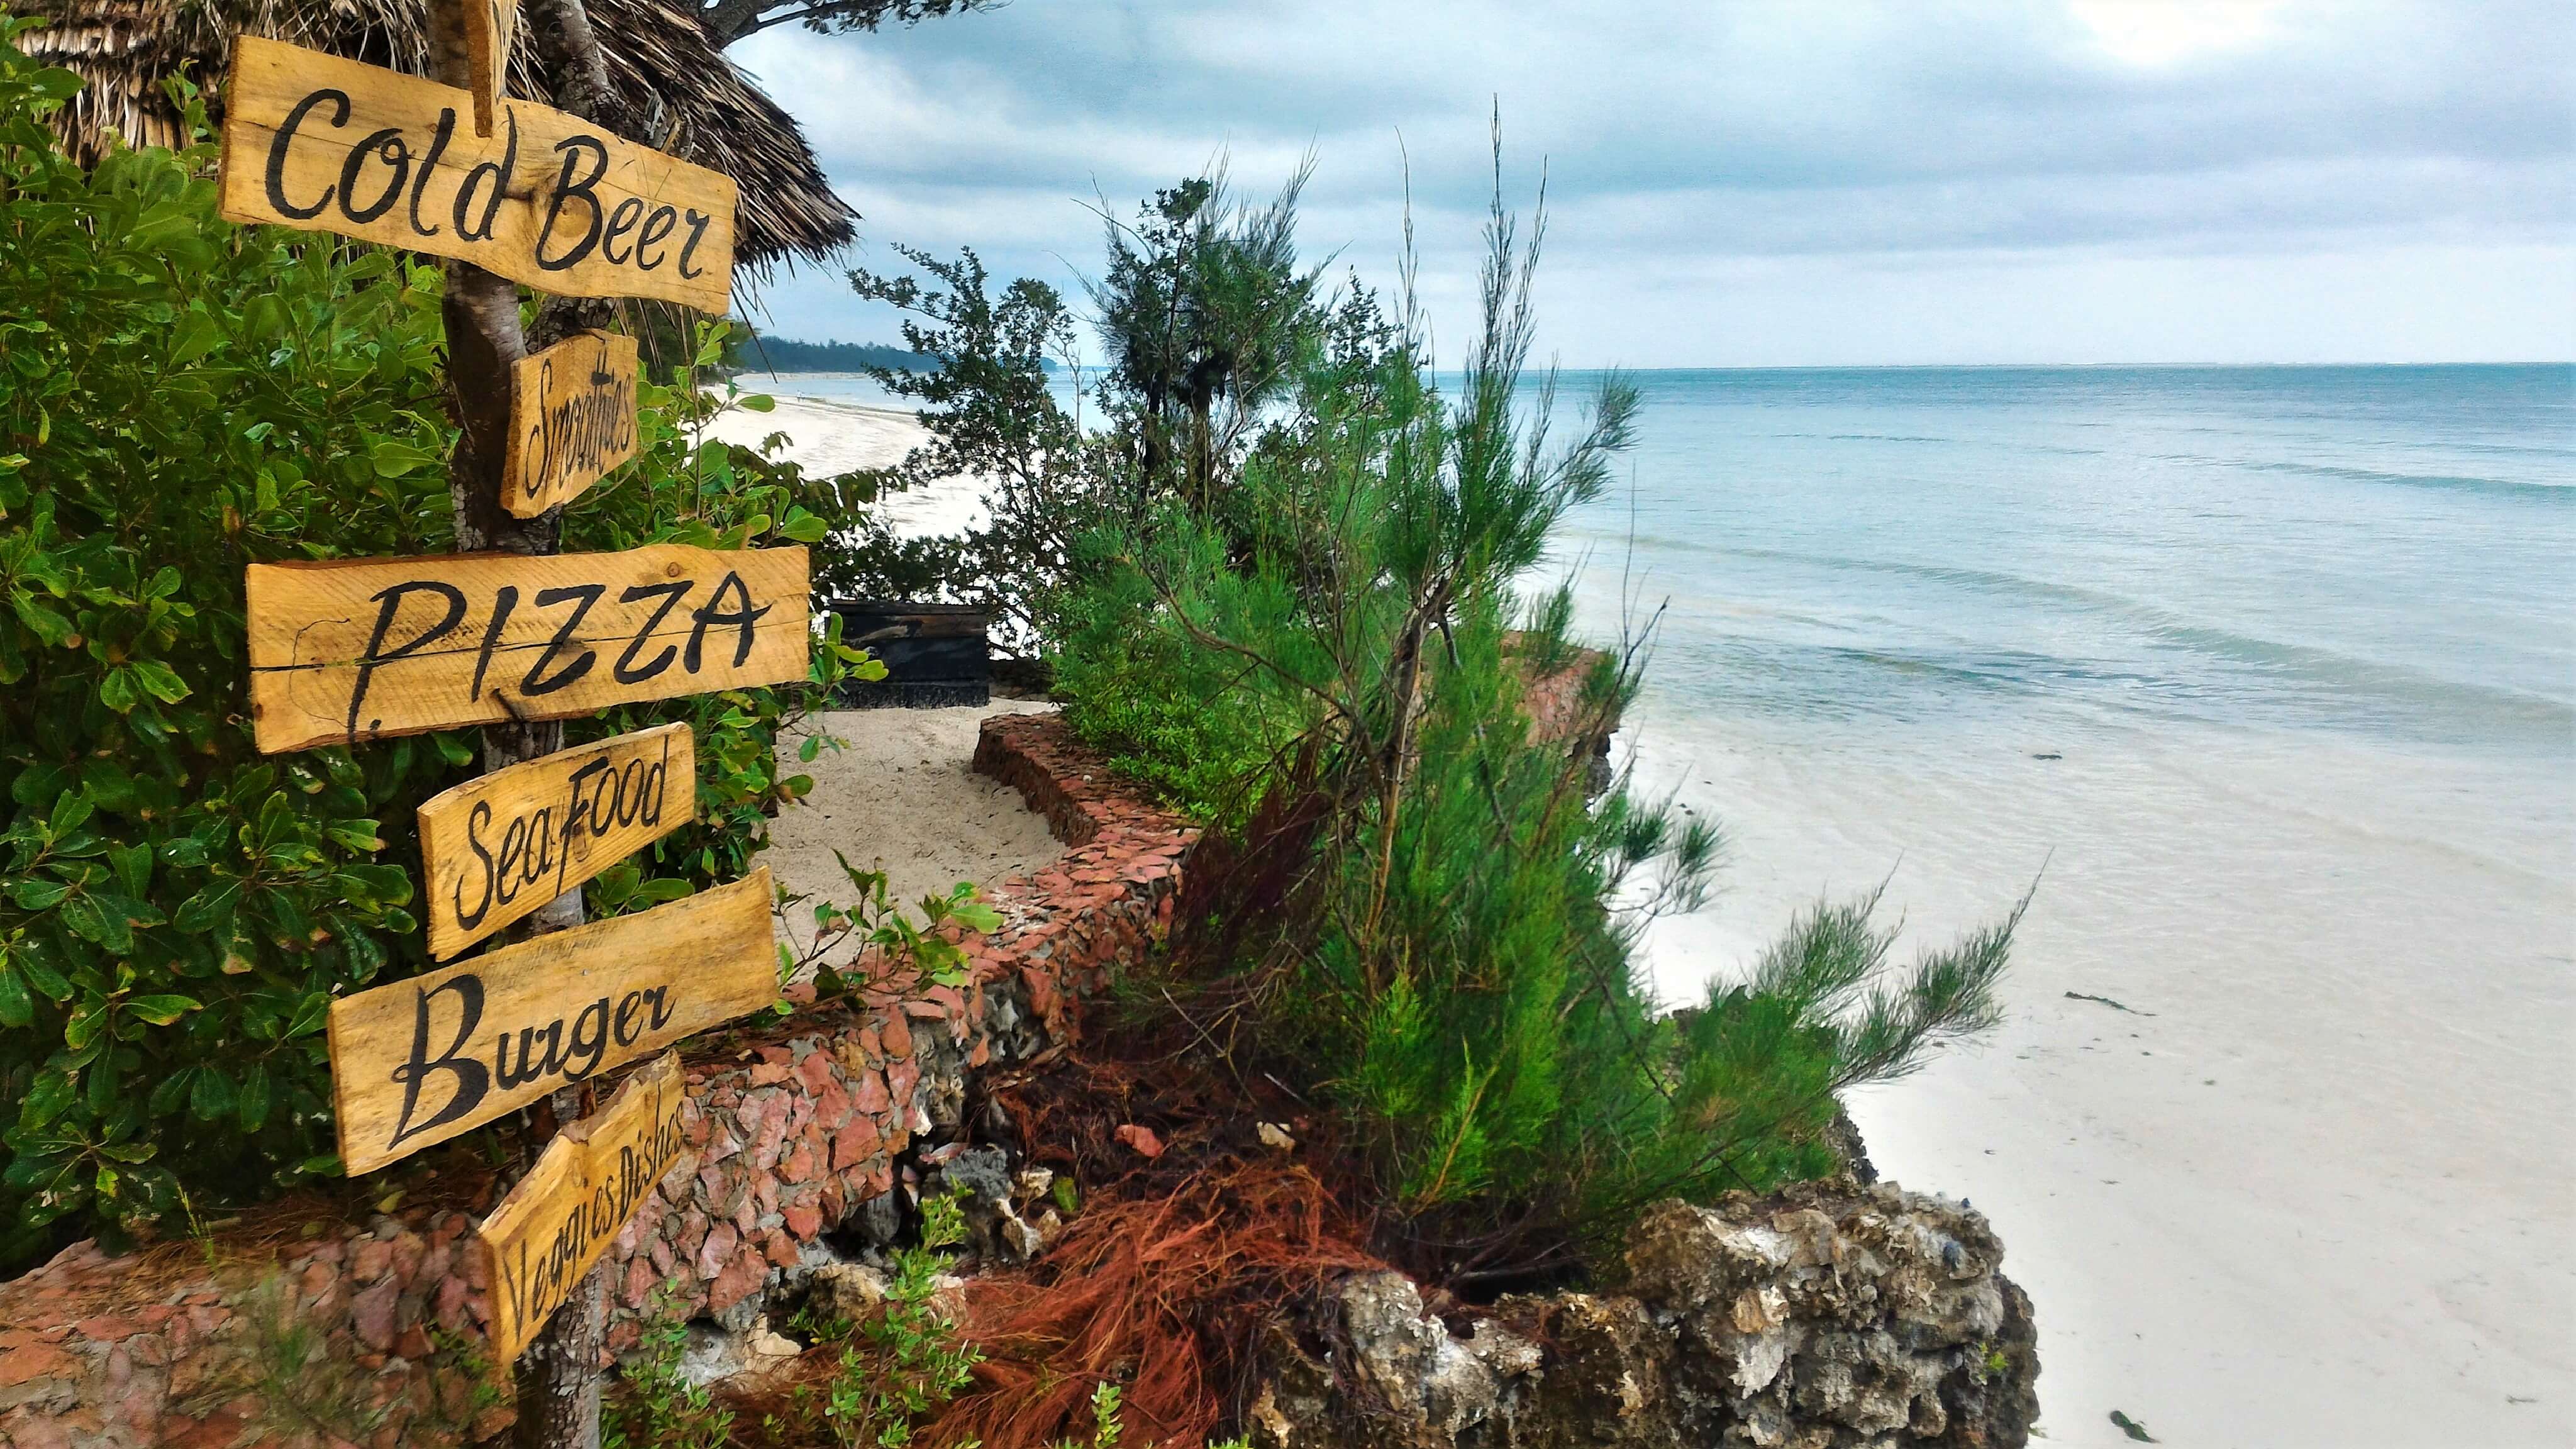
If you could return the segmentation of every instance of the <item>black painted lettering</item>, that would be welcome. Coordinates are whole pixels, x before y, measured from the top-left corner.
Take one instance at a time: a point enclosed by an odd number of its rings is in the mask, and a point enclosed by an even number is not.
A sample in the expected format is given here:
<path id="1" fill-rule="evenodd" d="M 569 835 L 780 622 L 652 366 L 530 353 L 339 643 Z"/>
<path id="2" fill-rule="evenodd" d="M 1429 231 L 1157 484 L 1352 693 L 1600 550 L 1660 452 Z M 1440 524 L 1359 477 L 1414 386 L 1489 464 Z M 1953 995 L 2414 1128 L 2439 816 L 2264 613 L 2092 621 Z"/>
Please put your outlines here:
<path id="1" fill-rule="evenodd" d="M 498 209 L 507 195 L 514 171 L 518 139 L 515 110 L 506 112 L 507 135 L 502 160 L 481 162 L 469 169 L 458 190 L 454 203 L 452 220 L 461 239 L 476 241 L 489 239 L 496 224 Z M 479 188 L 488 184 L 489 191 L 478 222 L 469 223 L 468 217 Z"/>
<path id="2" fill-rule="evenodd" d="M 619 684 L 635 684 L 654 678 L 669 667 L 677 652 L 677 646 L 666 646 L 647 664 L 637 668 L 634 664 L 636 654 L 651 638 L 665 616 L 693 587 L 694 580 L 683 580 L 675 583 L 632 586 L 620 595 L 621 604 L 631 604 L 656 595 L 662 595 L 662 602 L 642 624 L 612 670 L 612 676 Z"/>
<path id="3" fill-rule="evenodd" d="M 342 214 L 354 223 L 370 223 L 394 206 L 410 178 L 411 153 L 398 128 L 388 127 L 371 134 L 350 151 L 343 163 L 338 184 Z M 370 155 L 381 156 L 390 173 L 382 194 L 374 201 L 361 207 L 356 201 L 361 169 Z"/>
<path id="4" fill-rule="evenodd" d="M 316 217 L 332 202 L 335 188 L 329 185 L 310 206 L 298 207 L 287 198 L 284 187 L 286 161 L 301 127 L 312 110 L 326 103 L 334 106 L 334 115 L 328 123 L 334 129 L 347 125 L 351 109 L 350 98 L 342 91 L 327 88 L 314 91 L 298 101 L 288 113 L 271 141 L 264 174 L 267 199 L 273 209 L 286 216 L 301 220 Z"/>
<path id="5" fill-rule="evenodd" d="M 655 209 L 646 217 L 634 250 L 637 268 L 648 272 L 658 268 L 664 258 L 660 253 L 647 256 L 647 248 L 656 246 L 668 237 L 675 228 L 677 219 L 675 209 L 667 204 Z"/>
<path id="6" fill-rule="evenodd" d="M 436 236 L 441 229 L 424 221 L 421 209 L 426 190 L 452 138 L 456 122 L 456 114 L 453 108 L 442 108 L 431 144 L 421 161 L 412 186 L 408 212 L 409 223 L 415 235 L 423 237 Z"/>
<path id="7" fill-rule="evenodd" d="M 694 623 L 684 659 L 684 670 L 691 675 L 700 672 L 703 640 L 711 626 L 734 625 L 739 630 L 732 666 L 740 669 L 754 646 L 756 622 L 775 608 L 774 604 L 754 607 L 747 587 L 736 572 L 728 571 L 719 582 L 709 600 L 693 614 Z M 728 610 L 724 608 L 729 593 L 739 601 L 738 607 Z"/>
<path id="8" fill-rule="evenodd" d="M 595 663 L 596 651 L 583 645 L 579 654 L 550 677 L 545 675 L 546 668 L 569 647 L 579 643 L 573 636 L 587 613 L 605 591 L 605 585 L 596 583 L 541 590 L 534 602 L 541 608 L 576 599 L 580 602 L 521 681 L 520 692 L 527 696 L 544 695 L 564 688 L 584 677 Z"/>
<path id="9" fill-rule="evenodd" d="M 393 1069 L 392 1079 L 404 1087 L 403 1103 L 388 1148 L 469 1114 L 489 1089 L 489 1077 L 482 1063 L 460 1054 L 478 1027 L 482 1013 L 484 994 L 480 977 L 466 973 L 427 991 L 417 992 L 415 1035 L 409 1059 Z M 455 1037 L 436 1058 L 427 1055 L 433 1016 L 431 999 L 452 992 L 458 1000 L 460 1017 Z M 415 1125 L 412 1118 L 419 1101 L 421 1085 L 434 1071 L 447 1073 L 454 1087 L 448 1101 L 435 1114 Z"/>
<path id="10" fill-rule="evenodd" d="M 561 167 L 549 194 L 548 206 L 537 239 L 535 258 L 538 268 L 548 271 L 564 270 L 578 264 L 597 245 L 605 218 L 594 189 L 608 168 L 608 148 L 596 137 L 577 134 L 558 143 L 555 149 L 562 157 Z M 577 199 L 588 211 L 579 242 L 560 257 L 550 259 L 546 253 L 568 200 Z M 590 162 L 588 174 L 575 181 L 575 170 L 586 156 Z"/>
<path id="11" fill-rule="evenodd" d="M 569 1081 L 582 1081 L 596 1069 L 609 1043 L 610 1005 L 608 998 L 602 997 L 583 1008 L 574 1021 L 564 1065 L 564 1074 Z"/>
<path id="12" fill-rule="evenodd" d="M 492 812 L 489 801 L 477 801 L 468 812 L 466 828 L 468 850 L 482 862 L 481 876 L 482 897 L 470 912 L 464 908 L 462 897 L 467 882 L 461 875 L 457 885 L 454 904 L 457 919 L 461 927 L 470 929 L 480 924 L 495 902 L 495 876 L 497 868 L 493 855 L 481 838 L 480 829 L 490 823 Z"/>
<path id="13" fill-rule="evenodd" d="M 712 217 L 691 207 L 685 214 L 688 230 L 688 240 L 683 244 L 677 263 L 678 274 L 682 277 L 693 279 L 704 274 L 705 269 L 691 267 L 691 259 L 702 241 Z"/>
<path id="14" fill-rule="evenodd" d="M 381 607 L 352 687 L 346 727 L 350 740 L 359 738 L 359 722 L 364 701 L 378 667 L 411 655 L 455 630 L 464 615 L 465 599 L 461 589 L 437 580 L 416 580 L 392 585 L 372 597 Z M 446 607 L 440 621 L 389 652 L 382 648 L 405 599 L 413 593 L 431 593 L 444 599 Z"/>
<path id="15" fill-rule="evenodd" d="M 629 197 L 618 204 L 609 217 L 600 245 L 600 252 L 603 258 L 617 265 L 625 265 L 635 255 L 631 248 L 622 254 L 615 248 L 619 238 L 634 229 L 644 210 L 646 204 L 639 198 Z"/>

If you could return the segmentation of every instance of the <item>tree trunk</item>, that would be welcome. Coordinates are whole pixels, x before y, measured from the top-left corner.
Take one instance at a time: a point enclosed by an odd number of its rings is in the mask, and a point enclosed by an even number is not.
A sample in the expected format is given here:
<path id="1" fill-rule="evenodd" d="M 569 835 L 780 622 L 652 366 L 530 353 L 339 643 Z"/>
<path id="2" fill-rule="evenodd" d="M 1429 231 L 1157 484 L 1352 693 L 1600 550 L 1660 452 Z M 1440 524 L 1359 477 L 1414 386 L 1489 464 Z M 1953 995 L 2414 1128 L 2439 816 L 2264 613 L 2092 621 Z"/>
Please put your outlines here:
<path id="1" fill-rule="evenodd" d="M 527 520 L 514 517 L 500 506 L 500 486 L 511 404 L 512 366 L 529 351 L 520 323 L 518 290 L 512 282 L 466 262 L 447 262 L 442 318 L 449 351 L 449 404 L 461 435 L 449 474 L 459 552 L 503 551 L 537 555 L 556 553 L 562 539 L 560 509 Z M 515 1366 L 517 1421 L 513 1438 L 526 1449 L 596 1449 L 600 1441 L 599 1394 L 604 1328 L 604 1264 L 586 1277 Z M 483 730 L 483 768 L 493 772 L 561 749 L 563 731 L 560 721 L 520 721 Z M 453 86 L 471 83 L 460 12 L 456 3 L 433 3 L 429 8 L 432 75 Z M 577 925 L 582 917 L 582 895 L 577 888 L 559 896 L 509 933 L 516 939 Z M 579 0 L 535 0 L 528 13 L 555 31 L 563 8 L 580 17 Z M 558 1126 L 581 1115 L 581 1090 L 556 1092 L 551 1105 Z M 540 32 L 540 50 L 563 37 Z M 591 41 L 584 16 L 579 38 Z"/>

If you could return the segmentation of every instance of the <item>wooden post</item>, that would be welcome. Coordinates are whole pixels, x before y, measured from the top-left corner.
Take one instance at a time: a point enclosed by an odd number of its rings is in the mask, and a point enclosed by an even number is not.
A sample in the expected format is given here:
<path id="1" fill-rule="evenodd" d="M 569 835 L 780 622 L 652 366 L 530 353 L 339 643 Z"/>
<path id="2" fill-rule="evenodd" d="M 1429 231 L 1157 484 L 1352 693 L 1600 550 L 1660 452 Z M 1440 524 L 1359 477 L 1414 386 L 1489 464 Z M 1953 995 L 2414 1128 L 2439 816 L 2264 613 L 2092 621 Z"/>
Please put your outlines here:
<path id="1" fill-rule="evenodd" d="M 450 407 L 462 434 L 449 475 L 458 552 L 500 550 L 535 555 L 558 552 L 562 533 L 560 507 L 523 520 L 513 516 L 501 504 L 514 367 L 529 351 L 520 323 L 517 285 L 470 262 L 449 261 L 441 309 L 449 354 Z M 514 1365 L 515 1442 L 526 1449 L 599 1449 L 600 1393 L 606 1322 L 605 1270 L 595 1264 Z M 476 56 L 464 9 L 479 0 L 438 0 L 429 6 L 432 78 L 469 90 L 476 83 Z M 561 749 L 564 729 L 558 720 L 484 727 L 483 769 L 493 773 Z M 580 924 L 582 895 L 576 886 L 530 916 L 515 932 L 531 936 Z M 582 1116 L 582 1088 L 555 1092 L 551 1105 L 558 1128 Z M 535 36 L 542 51 L 550 46 L 542 19 Z"/>

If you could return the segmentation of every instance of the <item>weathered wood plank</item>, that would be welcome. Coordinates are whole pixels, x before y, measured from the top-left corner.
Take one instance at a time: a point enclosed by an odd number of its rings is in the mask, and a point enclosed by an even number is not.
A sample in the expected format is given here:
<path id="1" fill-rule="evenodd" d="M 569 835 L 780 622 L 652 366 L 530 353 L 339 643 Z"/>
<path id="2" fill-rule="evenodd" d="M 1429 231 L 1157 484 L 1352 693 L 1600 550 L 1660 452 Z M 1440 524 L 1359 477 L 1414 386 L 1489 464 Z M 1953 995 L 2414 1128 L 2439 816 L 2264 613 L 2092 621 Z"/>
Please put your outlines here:
<path id="1" fill-rule="evenodd" d="M 694 738 L 690 725 L 675 723 L 558 752 L 479 777 L 424 801 L 417 814 L 425 869 L 428 939 L 433 957 L 444 960 L 520 920 L 696 817 Z"/>
<path id="2" fill-rule="evenodd" d="M 652 297 L 722 314 L 729 306 L 738 191 L 730 177 L 633 143 L 567 113 L 503 96 L 491 137 L 473 135 L 471 92 L 247 34 L 237 38 L 227 89 L 220 167 L 220 210 L 228 219 L 326 231 L 470 262 L 525 285 L 567 295 Z"/>
<path id="3" fill-rule="evenodd" d="M 771 1005 L 778 996 L 770 877 L 764 867 L 748 878 L 647 912 L 576 927 L 486 953 L 461 964 L 339 999 L 330 1008 L 327 1025 L 341 1159 L 350 1176 L 367 1172 L 530 1104 L 550 1091 L 659 1051 L 703 1030 Z"/>
<path id="4" fill-rule="evenodd" d="M 808 562 L 804 547 L 734 551 L 655 545 L 620 553 L 540 556 L 484 554 L 248 566 L 246 582 L 256 742 L 271 753 L 463 725 L 569 717 L 626 703 L 803 679 L 809 669 Z"/>
<path id="5" fill-rule="evenodd" d="M 516 517 L 532 517 L 578 496 L 612 469 L 635 456 L 640 445 L 637 412 L 638 344 L 632 337 L 591 330 L 515 363 L 510 428 L 500 493 L 502 507 Z"/>
<path id="6" fill-rule="evenodd" d="M 666 1054 L 629 1077 L 603 1111 L 567 1127 L 549 1143 L 536 1164 L 481 1225 L 477 1234 L 491 1270 L 490 1361 L 510 1364 L 541 1329 L 667 1175 L 691 1156 L 684 1138 L 685 1081 L 676 1053 Z"/>
<path id="7" fill-rule="evenodd" d="M 460 5 L 470 71 L 476 135 L 491 137 L 498 114 L 498 103 L 506 89 L 508 64 L 518 19 L 517 0 L 439 0 Z"/>

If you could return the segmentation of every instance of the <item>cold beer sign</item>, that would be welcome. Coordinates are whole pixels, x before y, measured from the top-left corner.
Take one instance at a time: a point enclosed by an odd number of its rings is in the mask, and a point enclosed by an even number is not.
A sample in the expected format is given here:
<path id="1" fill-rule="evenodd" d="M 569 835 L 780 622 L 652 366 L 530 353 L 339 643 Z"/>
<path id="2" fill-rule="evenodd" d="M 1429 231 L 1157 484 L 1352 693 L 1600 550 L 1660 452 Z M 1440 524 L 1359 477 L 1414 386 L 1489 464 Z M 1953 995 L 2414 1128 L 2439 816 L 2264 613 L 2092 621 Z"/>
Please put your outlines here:
<path id="1" fill-rule="evenodd" d="M 729 308 L 738 191 L 730 177 L 630 142 L 569 114 L 507 97 L 494 98 L 489 134 L 479 136 L 472 92 L 252 35 L 237 39 L 222 135 L 220 209 L 229 220 L 320 230 L 465 261 L 534 288 L 575 296 L 656 298 L 719 314 Z"/>

